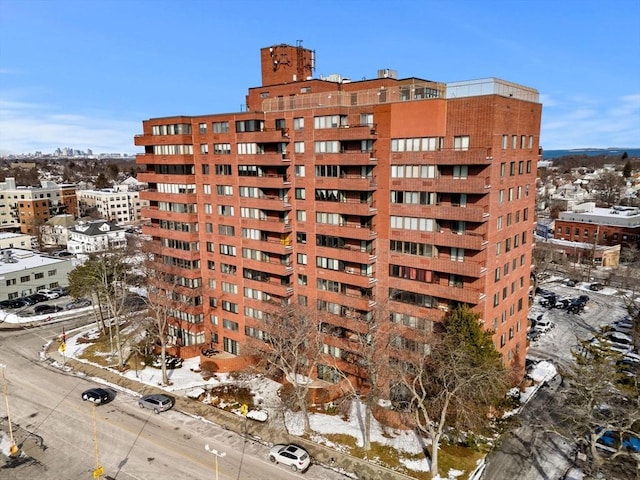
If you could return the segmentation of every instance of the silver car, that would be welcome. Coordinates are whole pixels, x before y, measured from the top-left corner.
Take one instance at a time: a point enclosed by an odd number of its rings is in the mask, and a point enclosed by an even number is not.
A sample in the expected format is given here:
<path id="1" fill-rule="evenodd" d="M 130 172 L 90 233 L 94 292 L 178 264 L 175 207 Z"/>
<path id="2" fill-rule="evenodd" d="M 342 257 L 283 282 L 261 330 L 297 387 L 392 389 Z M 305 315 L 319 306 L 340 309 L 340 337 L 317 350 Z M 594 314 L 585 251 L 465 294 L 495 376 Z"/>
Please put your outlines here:
<path id="1" fill-rule="evenodd" d="M 138 404 L 140 408 L 147 408 L 153 410 L 154 413 L 158 414 L 161 412 L 168 410 L 172 408 L 174 404 L 173 398 L 166 395 L 160 394 L 153 394 L 144 396 L 139 399 Z"/>

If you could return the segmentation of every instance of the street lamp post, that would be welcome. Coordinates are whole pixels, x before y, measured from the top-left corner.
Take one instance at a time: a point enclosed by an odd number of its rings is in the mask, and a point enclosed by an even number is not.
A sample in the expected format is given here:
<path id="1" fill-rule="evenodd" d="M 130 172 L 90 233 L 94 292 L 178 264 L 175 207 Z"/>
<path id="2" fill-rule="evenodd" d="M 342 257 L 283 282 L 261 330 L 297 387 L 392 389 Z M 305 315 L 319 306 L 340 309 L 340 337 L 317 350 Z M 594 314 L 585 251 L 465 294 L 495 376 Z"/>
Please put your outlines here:
<path id="1" fill-rule="evenodd" d="M 18 452 L 18 449 L 15 443 L 14 438 L 9 407 L 8 390 L 5 374 L 6 365 L 0 363 L 0 368 L 2 371 L 2 376 L 3 390 L 6 404 L 7 416 L 8 423 L 10 436 L 10 443 L 9 452 L 11 456 L 15 456 Z"/>
<path id="2" fill-rule="evenodd" d="M 226 456 L 226 452 L 220 452 L 214 449 L 211 449 L 209 445 L 205 445 L 205 450 L 211 453 L 215 456 L 215 480 L 218 480 L 218 458 Z"/>

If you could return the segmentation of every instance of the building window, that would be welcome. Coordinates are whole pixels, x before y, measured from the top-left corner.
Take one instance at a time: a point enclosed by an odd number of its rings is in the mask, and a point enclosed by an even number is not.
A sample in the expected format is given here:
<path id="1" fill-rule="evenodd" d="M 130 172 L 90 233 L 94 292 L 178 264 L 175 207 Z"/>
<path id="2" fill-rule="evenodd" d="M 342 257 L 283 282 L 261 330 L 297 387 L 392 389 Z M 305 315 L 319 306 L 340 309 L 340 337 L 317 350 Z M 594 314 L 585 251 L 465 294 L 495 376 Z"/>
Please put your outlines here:
<path id="1" fill-rule="evenodd" d="M 200 153 L 203 154 L 208 154 L 209 152 L 208 144 L 201 144 L 200 147 Z"/>
<path id="2" fill-rule="evenodd" d="M 296 210 L 296 219 L 299 221 L 306 221 L 306 210 Z"/>
<path id="3" fill-rule="evenodd" d="M 500 176 L 503 177 L 506 175 L 506 162 L 502 162 L 500 165 Z"/>
<path id="4" fill-rule="evenodd" d="M 301 265 L 306 265 L 307 263 L 307 254 L 298 253 L 297 256 L 297 263 Z"/>
<path id="5" fill-rule="evenodd" d="M 223 319 L 223 327 L 224 329 L 237 332 L 239 328 L 239 327 L 238 323 L 227 319 Z"/>
<path id="6" fill-rule="evenodd" d="M 226 155 L 231 154 L 231 147 L 229 143 L 218 143 L 214 144 L 214 154 L 219 155 Z"/>
<path id="7" fill-rule="evenodd" d="M 507 134 L 503 134 L 502 137 L 502 149 L 505 150 L 507 149 L 508 145 L 508 136 Z"/>
<path id="8" fill-rule="evenodd" d="M 225 352 L 230 353 L 234 355 L 239 355 L 239 342 L 226 337 L 223 337 L 223 348 Z"/>
<path id="9" fill-rule="evenodd" d="M 295 176 L 298 177 L 305 177 L 306 169 L 304 165 L 296 165 L 294 168 Z"/>
<path id="10" fill-rule="evenodd" d="M 519 175 L 525 174 L 524 173 L 524 161 L 519 161 L 518 167 L 518 171 Z"/>
<path id="11" fill-rule="evenodd" d="M 306 286 L 308 283 L 308 275 L 298 274 L 297 278 L 297 282 L 299 285 Z"/>
<path id="12" fill-rule="evenodd" d="M 517 135 L 512 135 L 512 149 L 517 149 L 517 145 L 518 137 Z"/>
<path id="13" fill-rule="evenodd" d="M 231 175 L 232 173 L 232 169 L 231 165 L 227 164 L 218 164 L 216 165 L 215 166 L 215 174 L 218 175 Z"/>
<path id="14" fill-rule="evenodd" d="M 294 153 L 299 154 L 301 154 L 305 152 L 305 143 L 301 141 L 302 142 L 294 142 Z"/>
<path id="15" fill-rule="evenodd" d="M 464 260 L 464 249 L 462 248 L 455 247 L 451 247 L 450 253 L 450 257 L 451 261 L 463 262 Z"/>
<path id="16" fill-rule="evenodd" d="M 199 133 L 202 134 L 206 134 L 207 132 L 207 124 L 205 123 L 200 123 L 199 126 Z"/>
<path id="17" fill-rule="evenodd" d="M 295 191 L 295 198 L 299 200 L 303 200 L 306 199 L 306 195 L 305 190 L 304 188 L 296 188 Z"/>
<path id="18" fill-rule="evenodd" d="M 297 243 L 307 244 L 307 234 L 303 232 L 297 232 L 296 235 L 296 239 Z"/>
<path id="19" fill-rule="evenodd" d="M 469 149 L 469 141 L 470 137 L 468 136 L 455 136 L 454 139 L 454 150 L 461 151 L 465 151 Z"/>
<path id="20" fill-rule="evenodd" d="M 223 122 L 213 122 L 212 126 L 213 128 L 213 132 L 216 133 L 228 133 L 229 131 L 229 124 L 228 120 Z"/>
<path id="21" fill-rule="evenodd" d="M 468 175 L 468 166 L 464 165 L 455 165 L 453 168 L 453 178 L 458 179 L 466 179 Z"/>
<path id="22" fill-rule="evenodd" d="M 294 130 L 300 130 L 304 129 L 304 119 L 303 117 L 293 118 L 293 126 Z"/>

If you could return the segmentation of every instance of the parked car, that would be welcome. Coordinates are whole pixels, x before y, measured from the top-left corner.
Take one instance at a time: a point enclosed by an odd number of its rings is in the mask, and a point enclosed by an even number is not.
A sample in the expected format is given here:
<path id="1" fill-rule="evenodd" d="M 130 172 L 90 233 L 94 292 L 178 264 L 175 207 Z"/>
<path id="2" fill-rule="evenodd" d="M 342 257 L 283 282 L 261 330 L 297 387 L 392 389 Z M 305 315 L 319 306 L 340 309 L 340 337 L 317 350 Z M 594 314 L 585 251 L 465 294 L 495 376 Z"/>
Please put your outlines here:
<path id="1" fill-rule="evenodd" d="M 570 279 L 566 281 L 566 286 L 569 287 L 575 287 L 577 285 L 577 281 L 573 280 L 574 279 Z"/>
<path id="2" fill-rule="evenodd" d="M 69 292 L 68 287 L 56 287 L 51 289 L 52 292 L 56 293 L 60 296 L 64 296 L 68 295 Z"/>
<path id="3" fill-rule="evenodd" d="M 291 444 L 287 445 L 281 444 L 277 444 L 272 447 L 269 454 L 270 461 L 276 463 L 281 463 L 290 467 L 292 471 L 296 472 L 297 471 L 303 472 L 310 466 L 310 457 L 306 450 L 298 446 Z"/>
<path id="4" fill-rule="evenodd" d="M 139 399 L 138 404 L 140 408 L 147 408 L 153 410 L 154 413 L 158 414 L 161 412 L 171 409 L 174 405 L 174 401 L 172 397 L 162 394 L 153 394 L 144 396 Z"/>
<path id="5" fill-rule="evenodd" d="M 65 305 L 65 309 L 69 310 L 70 309 L 81 308 L 90 306 L 92 304 L 91 300 L 87 299 L 77 299 Z"/>
<path id="6" fill-rule="evenodd" d="M 616 448 L 620 445 L 620 436 L 618 432 L 606 431 L 596 440 L 596 443 L 609 447 Z M 640 452 L 640 437 L 626 434 L 623 435 L 622 444 L 623 449 L 625 449 L 635 453 Z"/>
<path id="7" fill-rule="evenodd" d="M 0 301 L 0 308 L 12 309 L 21 308 L 28 305 L 24 300 L 20 299 L 11 299 L 13 300 L 8 300 Z"/>
<path id="8" fill-rule="evenodd" d="M 528 340 L 533 342 L 539 340 L 539 339 L 541 336 L 542 335 L 540 331 L 534 329 L 527 332 L 527 336 Z"/>
<path id="9" fill-rule="evenodd" d="M 599 291 L 603 289 L 604 287 L 605 286 L 601 283 L 591 283 L 589 286 L 589 290 L 595 291 Z"/>
<path id="10" fill-rule="evenodd" d="M 48 299 L 55 299 L 60 297 L 60 294 L 49 289 L 42 289 L 37 291 L 37 293 L 44 296 Z"/>
<path id="11" fill-rule="evenodd" d="M 109 401 L 110 395 L 106 389 L 97 387 L 98 388 L 92 388 L 87 390 L 82 393 L 82 399 L 85 401 L 90 401 L 96 404 L 102 404 Z"/>
<path id="12" fill-rule="evenodd" d="M 20 298 L 28 304 L 26 305 L 34 305 L 41 302 L 48 300 L 46 296 L 37 293 L 28 296 L 22 297 Z"/>
<path id="13" fill-rule="evenodd" d="M 64 310 L 62 307 L 53 305 L 43 304 L 39 304 L 41 305 L 36 305 L 34 309 L 34 313 L 38 315 L 45 314 L 55 313 Z"/>
<path id="14" fill-rule="evenodd" d="M 535 326 L 534 329 L 535 330 L 541 333 L 546 333 L 552 329 L 554 325 L 548 318 L 543 317 L 541 320 L 537 321 Z"/>

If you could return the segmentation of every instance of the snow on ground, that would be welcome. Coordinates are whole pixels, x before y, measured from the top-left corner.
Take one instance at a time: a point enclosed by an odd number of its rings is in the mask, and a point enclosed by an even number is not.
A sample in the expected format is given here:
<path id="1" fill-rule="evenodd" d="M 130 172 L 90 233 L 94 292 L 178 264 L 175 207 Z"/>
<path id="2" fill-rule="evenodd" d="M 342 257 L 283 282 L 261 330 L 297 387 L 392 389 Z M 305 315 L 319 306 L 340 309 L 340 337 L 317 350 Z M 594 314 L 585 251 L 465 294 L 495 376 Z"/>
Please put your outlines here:
<path id="1" fill-rule="evenodd" d="M 200 372 L 199 357 L 185 359 L 181 368 L 166 370 L 172 385 L 162 386 L 162 374 L 160 369 L 141 365 L 138 369 L 130 370 L 122 373 L 114 369 L 112 371 L 133 380 L 160 388 L 171 393 L 197 397 L 206 390 L 216 386 L 235 382 L 239 382 L 251 389 L 256 403 L 273 418 L 280 414 L 281 404 L 278 394 L 280 384 L 263 376 L 242 377 L 238 380 L 233 378 L 228 374 L 217 374 L 205 381 Z M 365 407 L 354 399 L 349 416 L 345 421 L 342 416 L 313 413 L 309 414 L 311 427 L 315 433 L 312 437 L 314 441 L 338 450 L 340 446 L 329 441 L 324 434 L 344 434 L 354 438 L 356 445 L 362 447 L 364 443 L 362 425 L 362 417 Z M 415 456 L 422 454 L 424 446 L 430 444 L 429 440 L 417 437 L 416 432 L 386 428 L 372 417 L 371 432 L 371 441 L 393 448 L 413 458 L 399 459 L 407 468 L 416 471 L 428 471 L 430 467 L 429 460 L 425 458 L 416 459 Z M 66 350 L 65 355 L 79 361 L 88 362 L 78 356 L 91 344 L 78 341 L 80 337 L 87 338 L 95 337 L 95 333 L 92 329 L 88 334 L 67 332 Z M 287 411 L 285 415 L 285 425 L 290 434 L 301 436 L 304 432 L 302 413 Z"/>

